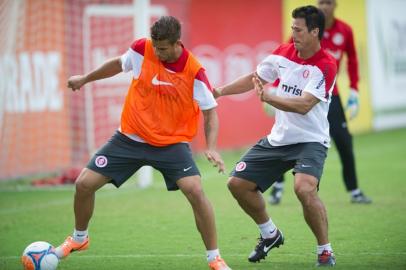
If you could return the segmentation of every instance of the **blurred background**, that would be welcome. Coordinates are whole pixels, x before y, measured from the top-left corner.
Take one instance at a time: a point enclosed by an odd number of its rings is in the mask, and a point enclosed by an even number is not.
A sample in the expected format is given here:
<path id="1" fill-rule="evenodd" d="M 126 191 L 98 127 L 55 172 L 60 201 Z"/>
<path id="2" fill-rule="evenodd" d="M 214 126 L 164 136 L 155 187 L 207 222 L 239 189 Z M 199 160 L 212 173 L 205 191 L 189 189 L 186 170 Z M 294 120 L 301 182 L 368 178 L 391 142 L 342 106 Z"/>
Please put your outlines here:
<path id="1" fill-rule="evenodd" d="M 204 66 L 212 86 L 219 86 L 255 69 L 256 65 L 279 44 L 290 36 L 291 11 L 297 6 L 316 3 L 316 1 L 288 0 L 133 0 L 0 0 L 0 180 L 7 180 L 42 174 L 56 173 L 71 168 L 84 166 L 92 153 L 111 136 L 119 124 L 121 108 L 130 80 L 130 74 L 121 74 L 113 78 L 89 84 L 82 91 L 73 93 L 66 88 L 66 79 L 72 75 L 85 73 L 99 65 L 108 58 L 123 54 L 135 39 L 148 36 L 150 24 L 162 15 L 172 15 L 180 19 L 183 29 L 182 40 L 185 46 L 195 54 Z M 406 127 L 406 18 L 403 14 L 406 9 L 406 0 L 339 0 L 336 15 L 353 27 L 360 66 L 360 112 L 357 118 L 349 122 L 351 131 L 356 134 Z M 274 119 L 266 115 L 254 93 L 249 92 L 235 97 L 224 97 L 219 100 L 218 112 L 220 119 L 219 149 L 241 149 L 253 144 L 259 138 L 270 132 Z M 349 84 L 344 60 L 338 82 L 342 99 L 347 100 Z M 205 146 L 203 131 L 201 127 L 199 134 L 192 144 L 195 153 L 203 150 Z"/>

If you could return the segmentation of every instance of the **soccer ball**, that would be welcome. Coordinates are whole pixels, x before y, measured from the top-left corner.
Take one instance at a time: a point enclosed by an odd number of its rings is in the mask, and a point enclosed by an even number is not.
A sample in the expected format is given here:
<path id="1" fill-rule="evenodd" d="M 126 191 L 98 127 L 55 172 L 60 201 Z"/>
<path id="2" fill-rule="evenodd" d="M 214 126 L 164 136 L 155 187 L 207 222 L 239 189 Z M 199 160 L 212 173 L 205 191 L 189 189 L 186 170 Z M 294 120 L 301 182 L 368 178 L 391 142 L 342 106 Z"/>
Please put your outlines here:
<path id="1" fill-rule="evenodd" d="M 46 242 L 42 241 L 38 241 L 30 244 L 25 249 L 22 255 L 21 260 L 25 270 L 54 270 L 57 268 L 59 260 L 57 256 L 54 251 L 54 247 L 50 244 Z"/>

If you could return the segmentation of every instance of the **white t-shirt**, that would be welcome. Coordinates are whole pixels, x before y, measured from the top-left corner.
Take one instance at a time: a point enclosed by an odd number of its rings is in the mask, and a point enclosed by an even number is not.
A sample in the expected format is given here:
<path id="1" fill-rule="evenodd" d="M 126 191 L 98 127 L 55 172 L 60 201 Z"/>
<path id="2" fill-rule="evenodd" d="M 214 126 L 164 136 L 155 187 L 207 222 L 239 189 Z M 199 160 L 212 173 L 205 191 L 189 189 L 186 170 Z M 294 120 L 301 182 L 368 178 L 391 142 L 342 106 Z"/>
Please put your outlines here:
<path id="1" fill-rule="evenodd" d="M 257 73 L 260 78 L 268 82 L 273 82 L 279 78 L 279 84 L 276 93 L 277 96 L 288 98 L 301 96 L 303 92 L 308 92 L 320 100 L 308 113 L 304 115 L 297 113 L 284 111 L 276 109 L 275 122 L 271 132 L 268 136 L 269 143 L 274 146 L 280 146 L 308 142 L 318 142 L 327 147 L 330 147 L 329 125 L 327 117 L 331 95 L 335 81 L 337 68 L 335 60 L 328 53 L 321 49 L 309 59 L 303 60 L 297 56 L 297 51 L 292 43 L 282 45 L 260 63 L 257 68 Z"/>

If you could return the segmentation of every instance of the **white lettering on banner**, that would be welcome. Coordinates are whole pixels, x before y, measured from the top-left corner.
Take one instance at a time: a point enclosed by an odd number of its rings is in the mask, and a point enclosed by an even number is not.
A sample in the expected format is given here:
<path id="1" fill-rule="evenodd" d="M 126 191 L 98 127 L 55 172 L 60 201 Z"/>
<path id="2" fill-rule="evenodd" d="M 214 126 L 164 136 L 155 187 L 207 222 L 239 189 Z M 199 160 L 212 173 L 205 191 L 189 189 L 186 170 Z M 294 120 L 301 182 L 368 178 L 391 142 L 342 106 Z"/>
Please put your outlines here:
<path id="1" fill-rule="evenodd" d="M 0 69 L 4 77 L 0 86 L 0 91 L 5 99 L 5 111 L 16 113 L 50 111 L 60 111 L 63 107 L 63 93 L 58 89 L 59 83 L 59 73 L 61 62 L 61 58 L 59 52 L 35 52 L 31 54 L 25 52 L 18 54 L 18 61 L 14 55 L 7 54 L 0 56 Z"/>
<path id="2" fill-rule="evenodd" d="M 192 51 L 206 69 L 206 73 L 212 86 L 219 86 L 223 84 L 228 83 L 243 75 L 247 74 L 255 70 L 257 64 L 258 64 L 277 47 L 278 43 L 271 41 L 267 41 L 260 43 L 254 48 L 244 44 L 232 44 L 224 49 L 223 51 L 211 45 L 203 44 L 195 47 Z M 254 93 L 251 91 L 240 95 L 228 96 L 227 98 L 240 101 L 248 99 Z"/>

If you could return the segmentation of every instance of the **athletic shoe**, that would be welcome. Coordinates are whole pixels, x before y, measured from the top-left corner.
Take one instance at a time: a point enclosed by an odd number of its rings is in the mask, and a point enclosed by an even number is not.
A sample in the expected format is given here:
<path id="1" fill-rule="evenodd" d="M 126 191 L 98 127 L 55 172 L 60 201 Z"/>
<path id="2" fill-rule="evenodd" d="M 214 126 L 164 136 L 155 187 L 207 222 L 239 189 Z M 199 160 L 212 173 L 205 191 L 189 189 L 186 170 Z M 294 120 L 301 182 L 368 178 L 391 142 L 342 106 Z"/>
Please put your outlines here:
<path id="1" fill-rule="evenodd" d="M 260 262 L 260 260 L 265 259 L 268 253 L 271 249 L 277 247 L 278 249 L 280 245 L 283 245 L 284 241 L 284 237 L 281 231 L 277 229 L 277 233 L 275 237 L 271 238 L 267 238 L 263 239 L 261 235 L 259 239 L 258 237 L 258 242 L 255 248 L 251 253 L 248 258 L 249 263 L 250 262 Z"/>
<path id="2" fill-rule="evenodd" d="M 269 203 L 272 205 L 276 205 L 280 203 L 282 196 L 283 188 L 281 188 L 273 187 L 271 191 L 269 199 Z"/>
<path id="3" fill-rule="evenodd" d="M 228 267 L 224 260 L 219 256 L 217 256 L 214 260 L 209 263 L 209 268 L 212 270 L 233 270 L 229 267 Z"/>
<path id="4" fill-rule="evenodd" d="M 353 203 L 364 204 L 368 204 L 372 203 L 372 200 L 366 196 L 361 192 L 360 193 L 356 195 L 352 195 L 351 198 L 351 202 Z"/>
<path id="5" fill-rule="evenodd" d="M 55 250 L 56 255 L 61 259 L 67 257 L 71 253 L 75 251 L 82 251 L 87 249 L 89 245 L 89 238 L 88 236 L 84 242 L 78 242 L 74 240 L 72 236 L 68 236 L 64 242 L 58 247 Z"/>
<path id="6" fill-rule="evenodd" d="M 325 250 L 320 254 L 318 256 L 318 260 L 316 265 L 317 267 L 326 266 L 335 266 L 336 262 L 335 257 L 333 253 L 334 252 L 332 252 Z"/>

